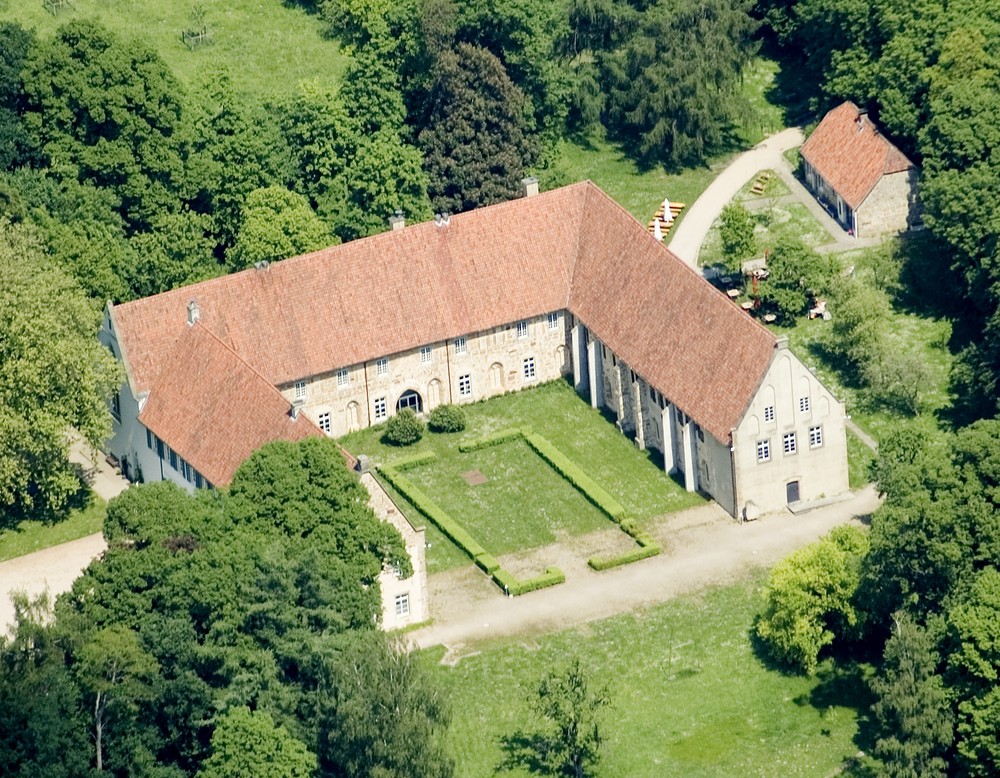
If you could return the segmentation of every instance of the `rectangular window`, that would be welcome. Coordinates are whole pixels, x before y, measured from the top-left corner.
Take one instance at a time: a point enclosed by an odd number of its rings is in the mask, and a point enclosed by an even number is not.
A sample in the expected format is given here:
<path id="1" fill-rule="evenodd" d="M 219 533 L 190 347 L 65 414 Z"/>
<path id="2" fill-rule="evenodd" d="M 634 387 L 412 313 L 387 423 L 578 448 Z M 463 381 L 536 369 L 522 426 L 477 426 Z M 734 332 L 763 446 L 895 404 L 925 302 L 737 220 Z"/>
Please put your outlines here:
<path id="1" fill-rule="evenodd" d="M 471 382 L 471 375 L 466 374 L 459 377 L 459 383 L 458 381 L 460 397 L 468 397 L 472 395 Z"/>
<path id="2" fill-rule="evenodd" d="M 630 370 L 630 375 L 631 383 L 634 384 L 637 382 L 637 375 L 634 370 Z"/>
<path id="3" fill-rule="evenodd" d="M 758 462 L 766 462 L 770 460 L 770 443 L 768 439 L 764 439 L 756 441 L 756 450 Z"/>
<path id="4" fill-rule="evenodd" d="M 799 400 L 800 412 L 805 413 L 810 412 L 810 399 L 807 395 L 807 397 L 801 397 Z"/>
<path id="5" fill-rule="evenodd" d="M 516 326 L 517 328 L 517 337 L 520 339 L 527 338 L 529 333 L 528 327 L 528 323 L 525 321 L 519 321 Z"/>
<path id="6" fill-rule="evenodd" d="M 119 392 L 115 392 L 111 400 L 111 412 L 115 420 L 121 421 L 121 401 Z"/>
<path id="7" fill-rule="evenodd" d="M 395 613 L 397 617 L 403 617 L 408 616 L 410 612 L 409 597 L 409 593 L 404 593 L 395 596 Z"/>
<path id="8" fill-rule="evenodd" d="M 783 450 L 786 455 L 796 454 L 797 448 L 796 432 L 784 433 L 782 440 L 783 442 Z"/>
<path id="9" fill-rule="evenodd" d="M 169 461 L 170 465 L 175 471 L 179 471 L 178 458 L 176 452 L 172 449 L 168 448 L 169 454 Z"/>
<path id="10" fill-rule="evenodd" d="M 428 346 L 423 346 L 420 350 L 421 363 L 427 364 L 432 362 L 432 347 Z"/>
<path id="11" fill-rule="evenodd" d="M 455 339 L 454 344 L 454 350 L 456 354 L 463 354 L 467 353 L 467 341 L 465 337 L 460 337 Z"/>
<path id="12" fill-rule="evenodd" d="M 656 390 L 654 390 L 652 386 L 649 386 L 649 389 L 648 389 L 650 401 L 655 403 L 657 400 L 657 394 Z"/>
<path id="13" fill-rule="evenodd" d="M 557 329 L 559 325 L 559 313 L 549 313 L 547 318 L 548 326 L 549 330 Z"/>
<path id="14" fill-rule="evenodd" d="M 150 430 L 146 428 L 146 433 L 147 447 L 151 450 L 153 450 L 154 446 L 153 440 L 153 436 Z"/>
<path id="15" fill-rule="evenodd" d="M 763 412 L 764 422 L 773 422 L 775 418 L 775 410 L 774 406 L 766 406 Z"/>
<path id="16" fill-rule="evenodd" d="M 201 474 L 195 471 L 195 486 L 198 488 L 202 488 L 204 484 L 203 478 Z"/>
<path id="17" fill-rule="evenodd" d="M 533 380 L 536 376 L 535 362 L 534 357 L 530 357 L 523 360 L 523 373 L 525 380 Z"/>
<path id="18" fill-rule="evenodd" d="M 294 387 L 295 399 L 304 399 L 307 395 L 306 381 L 296 381 Z"/>
<path id="19" fill-rule="evenodd" d="M 339 369 L 337 372 L 337 383 L 338 387 L 345 387 L 349 385 L 349 373 L 347 369 Z"/>
<path id="20" fill-rule="evenodd" d="M 823 441 L 822 426 L 814 426 L 809 429 L 809 442 L 810 448 L 817 448 L 823 446 Z"/>
<path id="21" fill-rule="evenodd" d="M 190 482 L 193 480 L 192 469 L 186 461 L 182 460 L 181 463 L 181 473 L 184 479 Z"/>
<path id="22" fill-rule="evenodd" d="M 164 460 L 165 456 L 164 444 L 162 440 L 157 437 L 159 436 L 155 436 L 156 451 L 159 459 Z"/>
<path id="23" fill-rule="evenodd" d="M 384 376 L 388 374 L 388 359 L 386 358 L 376 359 L 376 372 L 378 376 Z"/>
<path id="24" fill-rule="evenodd" d="M 318 425 L 323 432 L 330 435 L 331 429 L 331 414 L 328 412 L 324 412 L 318 415 Z"/>
<path id="25" fill-rule="evenodd" d="M 386 398 L 377 398 L 374 402 L 374 416 L 376 420 L 382 420 L 386 418 L 387 414 Z"/>

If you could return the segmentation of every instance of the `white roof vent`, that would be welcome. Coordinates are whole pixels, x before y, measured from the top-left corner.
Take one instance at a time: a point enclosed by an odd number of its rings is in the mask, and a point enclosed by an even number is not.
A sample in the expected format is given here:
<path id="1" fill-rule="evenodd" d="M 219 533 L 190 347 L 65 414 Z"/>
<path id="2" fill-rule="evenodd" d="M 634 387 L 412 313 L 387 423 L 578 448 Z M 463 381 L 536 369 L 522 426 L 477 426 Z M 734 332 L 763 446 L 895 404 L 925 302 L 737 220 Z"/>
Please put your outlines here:
<path id="1" fill-rule="evenodd" d="M 187 322 L 189 326 L 191 326 L 200 319 L 200 309 L 197 300 L 193 299 L 189 301 L 187 308 Z"/>

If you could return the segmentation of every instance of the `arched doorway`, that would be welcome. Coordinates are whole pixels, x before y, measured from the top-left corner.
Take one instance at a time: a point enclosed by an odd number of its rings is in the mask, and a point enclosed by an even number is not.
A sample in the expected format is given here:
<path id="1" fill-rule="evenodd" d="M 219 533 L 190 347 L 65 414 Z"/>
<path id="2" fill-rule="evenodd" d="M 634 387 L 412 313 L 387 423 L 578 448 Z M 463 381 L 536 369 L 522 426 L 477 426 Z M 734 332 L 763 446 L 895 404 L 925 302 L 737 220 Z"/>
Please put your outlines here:
<path id="1" fill-rule="evenodd" d="M 441 382 L 437 379 L 433 379 L 428 386 L 428 393 L 427 402 L 428 410 L 432 410 L 439 405 L 441 401 L 440 399 L 441 391 L 440 392 Z"/>
<path id="2" fill-rule="evenodd" d="M 499 363 L 493 363 L 489 369 L 489 381 L 491 390 L 501 390 L 503 387 L 503 366 Z"/>
<path id="3" fill-rule="evenodd" d="M 405 408 L 410 408 L 416 413 L 422 413 L 423 409 L 423 404 L 422 399 L 419 393 L 413 390 L 408 390 L 402 394 L 397 402 L 396 407 L 397 412 Z"/>

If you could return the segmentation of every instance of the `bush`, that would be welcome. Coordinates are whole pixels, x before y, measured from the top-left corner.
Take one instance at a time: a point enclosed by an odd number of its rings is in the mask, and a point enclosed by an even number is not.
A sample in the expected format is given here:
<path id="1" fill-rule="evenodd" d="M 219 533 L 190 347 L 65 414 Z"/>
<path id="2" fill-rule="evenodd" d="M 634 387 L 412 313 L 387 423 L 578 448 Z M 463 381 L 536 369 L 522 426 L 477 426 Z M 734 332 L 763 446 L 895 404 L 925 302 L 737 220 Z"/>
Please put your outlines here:
<path id="1" fill-rule="evenodd" d="M 398 472 L 404 472 L 431 463 L 437 459 L 437 455 L 433 451 L 417 453 L 417 454 L 392 461 L 389 467 Z"/>
<path id="2" fill-rule="evenodd" d="M 430 414 L 428 427 L 432 432 L 445 433 L 450 433 L 463 431 L 466 427 L 466 421 L 464 412 L 459 406 L 447 404 L 436 407 Z"/>
<path id="3" fill-rule="evenodd" d="M 401 446 L 412 445 L 421 439 L 424 429 L 424 424 L 416 415 L 412 409 L 405 408 L 400 411 L 387 422 L 385 436 L 386 441 L 394 445 Z"/>
<path id="4" fill-rule="evenodd" d="M 491 575 L 500 567 L 500 563 L 495 557 L 488 553 L 484 553 L 476 557 L 475 560 L 476 565 L 486 573 Z"/>
<path id="5" fill-rule="evenodd" d="M 550 567 L 541 575 L 528 579 L 522 580 L 518 579 L 511 573 L 501 568 L 496 569 L 492 575 L 494 582 L 507 593 L 514 596 L 519 596 L 543 588 L 563 583 L 565 579 L 565 575 L 558 568 Z"/>

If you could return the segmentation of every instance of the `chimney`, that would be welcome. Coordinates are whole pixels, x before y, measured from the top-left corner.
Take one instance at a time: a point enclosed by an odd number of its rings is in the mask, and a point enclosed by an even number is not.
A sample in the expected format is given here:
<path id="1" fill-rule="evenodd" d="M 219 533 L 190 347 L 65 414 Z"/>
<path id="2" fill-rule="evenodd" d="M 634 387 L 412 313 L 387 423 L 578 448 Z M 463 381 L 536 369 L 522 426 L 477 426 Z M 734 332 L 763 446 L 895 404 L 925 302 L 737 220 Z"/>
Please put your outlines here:
<path id="1" fill-rule="evenodd" d="M 857 113 L 856 122 L 858 126 L 858 132 L 862 131 L 865 125 L 868 115 L 868 110 L 864 108 L 859 108 Z"/>
<path id="2" fill-rule="evenodd" d="M 405 226 L 405 219 L 401 210 L 397 209 L 394 215 L 389 217 L 389 223 L 393 231 L 402 230 Z"/>
<path id="3" fill-rule="evenodd" d="M 298 398 L 293 401 L 291 407 L 291 417 L 293 421 L 297 420 L 305 404 L 305 400 L 302 398 Z"/>
<path id="4" fill-rule="evenodd" d="M 537 177 L 532 176 L 522 179 L 523 197 L 533 197 L 539 193 L 538 182 Z"/>
<path id="5" fill-rule="evenodd" d="M 435 214 L 434 221 L 435 225 L 440 228 L 449 226 L 450 220 L 450 213 L 446 212 L 442 213 Z"/>
<path id="6" fill-rule="evenodd" d="M 192 299 L 188 304 L 187 309 L 187 322 L 189 326 L 191 326 L 200 319 L 200 310 L 196 300 Z"/>
<path id="7" fill-rule="evenodd" d="M 254 268 L 259 271 L 263 271 L 268 269 L 269 265 L 269 260 L 261 260 L 254 263 Z"/>

